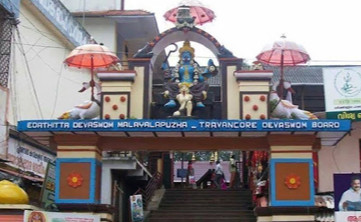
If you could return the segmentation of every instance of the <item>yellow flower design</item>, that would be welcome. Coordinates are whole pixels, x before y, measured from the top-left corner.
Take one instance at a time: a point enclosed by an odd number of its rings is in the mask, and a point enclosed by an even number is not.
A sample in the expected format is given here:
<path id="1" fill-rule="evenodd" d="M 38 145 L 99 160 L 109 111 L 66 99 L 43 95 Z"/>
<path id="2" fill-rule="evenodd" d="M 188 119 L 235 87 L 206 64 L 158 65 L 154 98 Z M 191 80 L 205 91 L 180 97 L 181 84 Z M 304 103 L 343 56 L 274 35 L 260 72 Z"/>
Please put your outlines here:
<path id="1" fill-rule="evenodd" d="M 70 173 L 67 178 L 68 185 L 74 188 L 76 188 L 82 185 L 83 181 L 83 178 L 81 174 L 77 173 L 73 173 L 75 172 L 71 173 Z"/>
<path id="2" fill-rule="evenodd" d="M 295 174 L 289 174 L 285 179 L 285 185 L 290 189 L 297 189 L 301 184 L 300 176 L 299 176 Z"/>

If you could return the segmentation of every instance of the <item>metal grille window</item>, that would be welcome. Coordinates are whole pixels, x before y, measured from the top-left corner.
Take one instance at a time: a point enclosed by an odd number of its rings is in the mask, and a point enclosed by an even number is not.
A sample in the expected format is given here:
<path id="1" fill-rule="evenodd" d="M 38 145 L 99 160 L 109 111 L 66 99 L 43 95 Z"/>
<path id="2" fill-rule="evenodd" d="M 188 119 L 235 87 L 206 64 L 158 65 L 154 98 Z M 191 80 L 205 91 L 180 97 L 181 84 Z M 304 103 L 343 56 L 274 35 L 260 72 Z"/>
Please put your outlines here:
<path id="1" fill-rule="evenodd" d="M 14 19 L 7 11 L 0 7 L 0 61 L 0 85 L 3 87 L 7 88 L 8 86 L 10 59 L 11 46 L 12 26 L 14 22 L 13 19 Z"/>

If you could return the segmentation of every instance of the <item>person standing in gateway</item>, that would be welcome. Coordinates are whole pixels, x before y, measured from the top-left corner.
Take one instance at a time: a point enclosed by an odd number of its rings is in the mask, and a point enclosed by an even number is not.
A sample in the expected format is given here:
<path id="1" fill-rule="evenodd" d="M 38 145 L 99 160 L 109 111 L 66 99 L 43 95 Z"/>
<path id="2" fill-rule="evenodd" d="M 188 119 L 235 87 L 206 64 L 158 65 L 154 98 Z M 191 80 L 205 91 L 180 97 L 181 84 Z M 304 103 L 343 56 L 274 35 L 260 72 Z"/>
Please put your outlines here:
<path id="1" fill-rule="evenodd" d="M 221 181 L 223 177 L 223 172 L 222 167 L 219 160 L 216 161 L 215 176 L 215 180 L 214 182 L 217 188 L 220 189 L 221 189 Z"/>
<path id="2" fill-rule="evenodd" d="M 235 180 L 237 171 L 237 169 L 235 161 L 235 156 L 236 155 L 232 154 L 230 159 L 229 166 L 229 170 L 231 175 L 230 180 L 229 188 L 234 188 L 235 184 Z"/>
<path id="3" fill-rule="evenodd" d="M 187 170 L 187 185 L 192 188 L 196 187 L 195 186 L 195 173 L 192 163 L 193 163 L 192 160 L 189 160 Z"/>

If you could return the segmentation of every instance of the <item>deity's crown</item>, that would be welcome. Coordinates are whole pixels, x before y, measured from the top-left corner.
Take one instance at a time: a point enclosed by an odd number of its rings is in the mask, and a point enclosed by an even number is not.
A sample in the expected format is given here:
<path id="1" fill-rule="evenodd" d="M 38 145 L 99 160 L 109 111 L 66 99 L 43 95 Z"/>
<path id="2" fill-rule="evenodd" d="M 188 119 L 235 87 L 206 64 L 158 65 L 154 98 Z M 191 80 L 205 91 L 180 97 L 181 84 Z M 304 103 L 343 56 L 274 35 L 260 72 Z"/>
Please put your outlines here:
<path id="1" fill-rule="evenodd" d="M 194 48 L 190 46 L 190 42 L 187 40 L 188 41 L 184 41 L 183 45 L 184 46 L 179 49 L 179 53 L 181 54 L 186 51 L 190 52 L 192 55 L 193 58 L 194 56 Z"/>

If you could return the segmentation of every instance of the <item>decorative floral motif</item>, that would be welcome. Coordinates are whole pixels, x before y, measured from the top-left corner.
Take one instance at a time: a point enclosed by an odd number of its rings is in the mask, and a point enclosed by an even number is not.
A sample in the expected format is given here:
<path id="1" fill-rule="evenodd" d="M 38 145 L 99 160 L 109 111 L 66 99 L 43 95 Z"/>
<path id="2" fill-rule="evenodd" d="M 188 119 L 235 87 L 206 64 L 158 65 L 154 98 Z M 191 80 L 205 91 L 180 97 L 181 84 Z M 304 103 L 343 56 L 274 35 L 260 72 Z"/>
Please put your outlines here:
<path id="1" fill-rule="evenodd" d="M 262 96 L 261 94 L 260 99 L 262 102 L 266 100 L 266 98 L 263 94 Z"/>
<path id="2" fill-rule="evenodd" d="M 126 101 L 126 97 L 125 96 L 121 96 L 120 99 L 121 102 L 125 102 Z"/>
<path id="3" fill-rule="evenodd" d="M 71 173 L 70 173 L 67 178 L 68 185 L 74 188 L 76 188 L 82 185 L 84 179 L 83 178 L 81 174 L 77 173 L 73 173 L 75 172 Z"/>
<path id="4" fill-rule="evenodd" d="M 295 174 L 289 174 L 285 179 L 285 185 L 290 189 L 297 189 L 301 184 L 300 176 L 299 176 Z"/>

